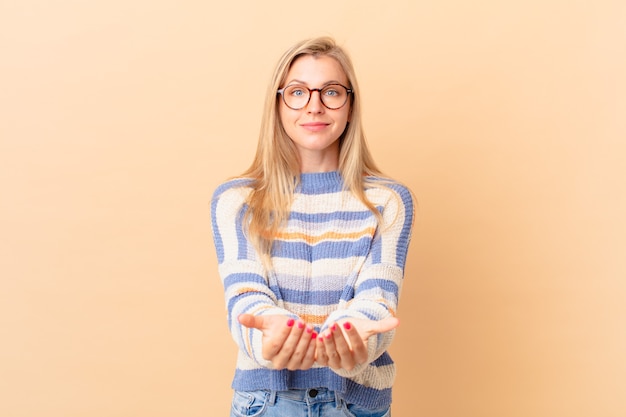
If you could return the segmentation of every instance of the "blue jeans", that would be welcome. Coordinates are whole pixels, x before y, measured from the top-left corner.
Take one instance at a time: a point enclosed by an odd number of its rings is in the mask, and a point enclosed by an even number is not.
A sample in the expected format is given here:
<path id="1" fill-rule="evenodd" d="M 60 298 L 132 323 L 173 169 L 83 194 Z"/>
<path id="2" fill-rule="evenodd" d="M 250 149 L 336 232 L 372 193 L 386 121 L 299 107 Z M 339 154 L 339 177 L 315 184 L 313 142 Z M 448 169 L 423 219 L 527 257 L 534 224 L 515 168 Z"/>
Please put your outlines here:
<path id="1" fill-rule="evenodd" d="M 338 395 L 333 391 L 322 388 L 318 389 L 278 391 L 261 390 L 248 392 L 234 391 L 230 417 L 358 417 L 390 417 L 390 407 L 374 410 L 369 410 L 353 404 L 348 404 Z"/>

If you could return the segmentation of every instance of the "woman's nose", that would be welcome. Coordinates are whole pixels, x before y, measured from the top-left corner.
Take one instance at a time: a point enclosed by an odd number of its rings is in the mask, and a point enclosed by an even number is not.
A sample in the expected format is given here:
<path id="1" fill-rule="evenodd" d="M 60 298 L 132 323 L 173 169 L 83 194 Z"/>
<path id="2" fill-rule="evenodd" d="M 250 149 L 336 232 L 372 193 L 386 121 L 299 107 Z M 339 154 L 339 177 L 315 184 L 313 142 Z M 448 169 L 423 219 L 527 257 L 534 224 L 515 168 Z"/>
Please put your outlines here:
<path id="1" fill-rule="evenodd" d="M 323 103 L 321 101 L 321 92 L 317 90 L 311 92 L 311 96 L 308 104 L 307 105 L 307 110 L 308 112 L 319 113 L 323 111 L 324 107 Z"/>

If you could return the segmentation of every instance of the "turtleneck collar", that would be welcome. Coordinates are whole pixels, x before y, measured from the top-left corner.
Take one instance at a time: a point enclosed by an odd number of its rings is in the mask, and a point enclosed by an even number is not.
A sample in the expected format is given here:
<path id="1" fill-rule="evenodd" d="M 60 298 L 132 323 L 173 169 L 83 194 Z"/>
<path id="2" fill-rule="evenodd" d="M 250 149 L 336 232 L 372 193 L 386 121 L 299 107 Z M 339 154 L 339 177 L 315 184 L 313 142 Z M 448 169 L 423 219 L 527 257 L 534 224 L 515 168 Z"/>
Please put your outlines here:
<path id="1" fill-rule="evenodd" d="M 343 186 L 343 181 L 339 171 L 329 171 L 331 172 L 308 173 L 300 173 L 300 182 L 296 190 L 297 192 L 301 192 L 306 194 L 330 192 L 334 192 L 341 191 Z"/>

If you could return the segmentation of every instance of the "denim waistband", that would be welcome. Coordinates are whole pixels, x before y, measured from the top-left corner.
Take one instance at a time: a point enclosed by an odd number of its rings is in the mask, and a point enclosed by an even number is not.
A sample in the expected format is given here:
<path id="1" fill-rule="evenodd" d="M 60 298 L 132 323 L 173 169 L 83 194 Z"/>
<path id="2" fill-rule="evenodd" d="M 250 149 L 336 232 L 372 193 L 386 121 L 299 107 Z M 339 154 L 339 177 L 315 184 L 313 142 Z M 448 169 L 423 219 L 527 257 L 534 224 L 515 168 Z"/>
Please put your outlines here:
<path id="1" fill-rule="evenodd" d="M 338 407 L 341 403 L 341 399 L 338 394 L 334 391 L 324 388 L 299 389 L 292 389 L 280 391 L 271 391 L 270 396 L 270 404 L 274 404 L 277 397 L 297 401 L 305 402 L 309 404 L 336 401 Z"/>

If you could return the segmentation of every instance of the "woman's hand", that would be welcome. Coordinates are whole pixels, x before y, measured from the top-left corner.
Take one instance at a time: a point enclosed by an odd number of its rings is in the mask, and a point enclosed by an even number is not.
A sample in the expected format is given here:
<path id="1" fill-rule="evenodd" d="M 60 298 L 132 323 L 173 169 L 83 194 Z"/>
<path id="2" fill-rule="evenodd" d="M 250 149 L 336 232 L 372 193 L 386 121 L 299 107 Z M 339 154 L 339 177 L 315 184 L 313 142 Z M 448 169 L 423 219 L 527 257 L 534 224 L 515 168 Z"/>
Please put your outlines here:
<path id="1" fill-rule="evenodd" d="M 262 333 L 262 352 L 263 358 L 272 362 L 274 369 L 305 370 L 311 368 L 315 360 L 315 340 L 317 335 L 311 326 L 307 326 L 304 322 L 280 315 L 255 316 L 248 314 L 243 314 L 238 317 L 238 321 L 245 327 L 259 329 Z"/>
<path id="2" fill-rule="evenodd" d="M 394 317 L 389 317 L 379 321 L 363 319 L 353 319 L 335 323 L 323 334 L 319 335 L 316 345 L 316 362 L 323 366 L 328 366 L 333 369 L 343 369 L 350 372 L 356 366 L 365 363 L 368 358 L 367 342 L 369 338 L 374 335 L 392 330 L 399 325 L 399 320 Z"/>

